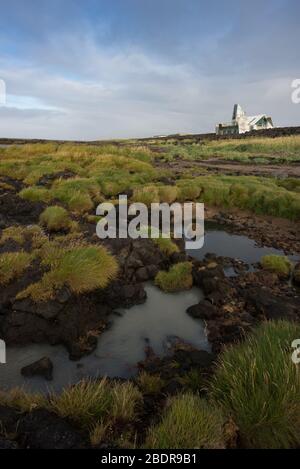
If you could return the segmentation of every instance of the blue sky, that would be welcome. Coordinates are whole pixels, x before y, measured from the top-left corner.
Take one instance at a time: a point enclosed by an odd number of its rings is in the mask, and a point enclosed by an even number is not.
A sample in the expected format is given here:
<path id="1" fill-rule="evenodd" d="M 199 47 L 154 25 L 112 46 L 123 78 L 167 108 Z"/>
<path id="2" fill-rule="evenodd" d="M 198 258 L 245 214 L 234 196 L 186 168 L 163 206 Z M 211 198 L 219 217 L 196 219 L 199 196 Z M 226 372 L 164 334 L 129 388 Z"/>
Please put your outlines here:
<path id="1" fill-rule="evenodd" d="M 249 114 L 266 113 L 271 114 L 276 125 L 300 125 L 300 106 L 291 102 L 291 82 L 300 76 L 299 50 L 300 38 L 300 2 L 296 0 L 268 0 L 262 1 L 220 0 L 115 0 L 0 0 L 0 79 L 5 80 L 7 91 L 6 107 L 0 106 L 0 137 L 56 138 L 67 139 L 91 139 L 144 136 L 180 132 L 200 132 L 213 131 L 216 122 L 230 119 L 234 102 L 239 102 Z"/>

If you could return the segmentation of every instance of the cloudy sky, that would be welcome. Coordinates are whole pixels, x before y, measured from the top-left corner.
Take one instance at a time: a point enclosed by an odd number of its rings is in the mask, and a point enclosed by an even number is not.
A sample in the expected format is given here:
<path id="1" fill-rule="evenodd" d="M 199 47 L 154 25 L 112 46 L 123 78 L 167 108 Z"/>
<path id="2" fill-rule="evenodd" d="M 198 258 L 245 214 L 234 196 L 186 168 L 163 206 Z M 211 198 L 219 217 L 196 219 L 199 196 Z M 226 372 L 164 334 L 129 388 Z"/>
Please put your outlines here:
<path id="1" fill-rule="evenodd" d="M 234 102 L 240 102 L 249 114 L 269 113 L 277 126 L 300 125 L 300 106 L 291 102 L 291 82 L 300 77 L 299 45 L 300 41 L 300 0 L 241 0 L 116 0 L 0 0 L 0 79 L 5 80 L 7 92 L 6 106 L 0 106 L 0 137 L 80 139 L 120 138 L 181 132 L 194 133 L 213 131 L 217 122 L 230 119 Z"/>

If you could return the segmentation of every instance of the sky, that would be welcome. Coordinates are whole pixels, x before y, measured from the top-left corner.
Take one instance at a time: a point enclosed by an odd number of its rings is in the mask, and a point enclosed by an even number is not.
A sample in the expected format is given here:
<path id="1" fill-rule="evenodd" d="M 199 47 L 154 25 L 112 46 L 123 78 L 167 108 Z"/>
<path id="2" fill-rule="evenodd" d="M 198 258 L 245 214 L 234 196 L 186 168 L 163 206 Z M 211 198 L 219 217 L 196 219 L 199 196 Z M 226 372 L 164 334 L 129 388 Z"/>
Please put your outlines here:
<path id="1" fill-rule="evenodd" d="M 299 26 L 300 0 L 253 0 L 249 2 L 238 0 L 131 0 L 7 0 L 0 0 L 0 79 L 6 84 L 6 105 L 0 104 L 0 137 L 38 138 L 80 140 L 137 137 L 177 133 L 193 133 L 214 132 L 216 123 L 230 120 L 234 103 L 240 103 L 249 115 L 264 113 L 271 115 L 276 126 L 300 125 L 300 104 L 294 104 L 291 99 L 293 80 L 300 78 L 300 30 Z"/>

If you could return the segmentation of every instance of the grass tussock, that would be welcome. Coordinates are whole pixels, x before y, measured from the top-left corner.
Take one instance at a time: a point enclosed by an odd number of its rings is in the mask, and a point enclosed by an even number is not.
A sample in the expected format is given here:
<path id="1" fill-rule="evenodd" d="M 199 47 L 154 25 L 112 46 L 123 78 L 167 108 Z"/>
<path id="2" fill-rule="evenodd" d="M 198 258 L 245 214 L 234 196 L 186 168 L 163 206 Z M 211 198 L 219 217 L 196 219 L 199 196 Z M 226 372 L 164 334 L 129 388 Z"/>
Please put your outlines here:
<path id="1" fill-rule="evenodd" d="M 159 394 L 162 390 L 165 384 L 164 380 L 158 375 L 153 375 L 148 373 L 144 371 L 142 371 L 139 375 L 136 381 L 139 388 L 142 392 L 144 394 L 149 394 L 147 395 L 155 394 Z"/>
<path id="2" fill-rule="evenodd" d="M 32 225 L 27 227 L 21 226 L 12 226 L 7 228 L 3 230 L 0 240 L 0 245 L 4 244 L 8 241 L 14 241 L 22 246 L 27 242 L 30 242 L 33 249 L 40 248 L 43 244 L 47 242 L 48 238 L 43 231 L 38 225 Z"/>
<path id="3" fill-rule="evenodd" d="M 199 198 L 201 192 L 201 188 L 191 182 L 192 183 L 180 185 L 178 188 L 178 199 L 180 202 L 193 201 L 194 201 Z"/>
<path id="4" fill-rule="evenodd" d="M 212 206 L 229 208 L 236 207 L 244 210 L 248 210 L 261 215 L 270 215 L 295 220 L 300 219 L 300 194 L 284 188 L 276 179 L 250 176 L 201 176 L 190 181 L 190 184 L 197 185 L 201 195 L 198 200 Z M 188 182 L 184 180 L 184 187 L 188 187 Z"/>
<path id="5" fill-rule="evenodd" d="M 155 278 L 155 284 L 162 290 L 169 293 L 174 292 L 186 290 L 191 289 L 193 284 L 192 271 L 192 263 L 188 262 L 184 262 L 173 265 L 168 272 L 160 271 Z"/>
<path id="6" fill-rule="evenodd" d="M 44 257 L 42 261 L 44 265 L 48 265 L 52 269 L 45 273 L 40 281 L 31 285 L 25 290 L 18 295 L 18 299 L 30 296 L 34 301 L 45 301 L 55 297 L 56 292 L 65 286 L 72 292 L 76 294 L 81 294 L 104 288 L 117 276 L 118 266 L 116 259 L 104 248 L 100 246 L 77 246 L 68 249 L 54 245 L 44 246 L 44 252 L 39 253 Z"/>
<path id="7" fill-rule="evenodd" d="M 34 186 L 30 186 L 32 187 L 27 187 L 21 190 L 19 194 L 20 197 L 25 200 L 32 202 L 43 202 L 48 203 L 51 199 L 51 192 L 47 189 L 42 187 Z"/>
<path id="8" fill-rule="evenodd" d="M 85 429 L 98 422 L 105 425 L 114 421 L 130 421 L 135 417 L 138 406 L 142 399 L 141 395 L 136 387 L 131 383 L 110 383 L 105 378 L 99 381 L 84 380 L 74 386 L 66 387 L 60 395 L 54 395 L 50 397 L 50 408 L 55 412 L 62 417 L 67 417 Z"/>
<path id="9" fill-rule="evenodd" d="M 157 187 L 155 186 L 149 186 L 145 187 L 139 188 L 135 190 L 132 198 L 134 203 L 142 203 L 149 207 L 153 203 L 158 203 L 160 202 L 159 191 Z"/>
<path id="10" fill-rule="evenodd" d="M 288 258 L 284 256 L 274 255 L 266 255 L 268 256 L 263 256 L 260 262 L 263 268 L 264 269 L 270 272 L 275 273 L 281 278 L 289 278 L 292 268 L 292 264 Z"/>
<path id="11" fill-rule="evenodd" d="M 66 231 L 72 229 L 72 221 L 69 216 L 67 210 L 62 207 L 58 206 L 48 206 L 40 216 L 40 223 L 47 228 L 50 232 Z"/>
<path id="12" fill-rule="evenodd" d="M 163 414 L 162 421 L 157 425 L 151 427 L 149 431 L 145 444 L 145 448 L 158 449 L 193 449 L 197 448 L 202 449 L 217 449 L 224 448 L 223 431 L 223 416 L 221 411 L 205 400 L 191 394 L 183 394 L 171 399 L 169 405 Z"/>
<path id="13" fill-rule="evenodd" d="M 28 393 L 22 388 L 14 388 L 8 391 L 0 391 L 0 405 L 10 407 L 16 408 L 22 412 L 29 412 L 34 410 L 38 408 L 47 407 L 47 401 L 46 397 L 41 394 L 37 393 Z"/>
<path id="14" fill-rule="evenodd" d="M 89 437 L 90 443 L 92 447 L 96 447 L 100 445 L 105 439 L 109 435 L 111 428 L 110 424 L 100 421 L 93 425 L 92 426 L 89 432 Z"/>
<path id="15" fill-rule="evenodd" d="M 178 246 L 169 238 L 164 238 L 160 237 L 158 238 L 153 238 L 152 240 L 159 248 L 161 252 L 167 256 L 171 256 L 172 254 L 177 253 L 180 251 Z"/>
<path id="16" fill-rule="evenodd" d="M 181 384 L 183 385 L 185 389 L 196 394 L 206 389 L 207 383 L 207 376 L 204 376 L 199 369 L 193 368 L 191 370 L 187 372 L 179 379 Z"/>
<path id="17" fill-rule="evenodd" d="M 23 251 L 17 252 L 10 252 L 4 253 L 0 255 L 0 285 L 5 285 L 21 276 L 24 271 L 29 267 L 32 261 L 33 257 L 32 255 Z"/>
<path id="18" fill-rule="evenodd" d="M 239 428 L 242 443 L 245 447 L 254 448 L 288 448 L 299 447 L 300 441 L 300 377 L 299 368 L 292 362 L 292 342 L 300 337 L 300 326 L 289 322 L 282 321 L 263 324 L 244 343 L 227 349 L 220 358 L 218 367 L 211 383 L 211 395 L 233 418 Z"/>
<path id="19" fill-rule="evenodd" d="M 177 200 L 178 192 L 178 188 L 175 186 L 162 186 L 158 188 L 158 191 L 160 202 L 164 203 L 168 203 L 171 204 Z"/>

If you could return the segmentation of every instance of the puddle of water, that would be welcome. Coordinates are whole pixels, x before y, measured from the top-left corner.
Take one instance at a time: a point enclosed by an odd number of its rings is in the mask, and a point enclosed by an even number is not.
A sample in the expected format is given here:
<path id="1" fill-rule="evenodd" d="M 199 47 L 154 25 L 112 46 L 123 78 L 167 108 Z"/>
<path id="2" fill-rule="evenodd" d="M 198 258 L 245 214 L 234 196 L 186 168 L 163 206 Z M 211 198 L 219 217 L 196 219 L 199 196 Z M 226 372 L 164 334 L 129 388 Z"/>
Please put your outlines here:
<path id="1" fill-rule="evenodd" d="M 137 372 L 136 364 L 145 358 L 145 347 L 148 343 L 160 357 L 168 352 L 168 345 L 174 337 L 178 337 L 199 349 L 206 350 L 211 350 L 204 331 L 203 323 L 188 316 L 185 311 L 190 306 L 199 302 L 202 297 L 201 291 L 195 288 L 189 291 L 172 294 L 165 294 L 149 283 L 146 287 L 148 298 L 145 304 L 136 306 L 128 310 L 119 311 L 122 316 L 115 316 L 112 327 L 98 339 L 98 345 L 94 353 L 82 359 L 78 362 L 73 362 L 68 359 L 68 354 L 64 347 L 60 346 L 40 345 L 31 345 L 20 348 L 8 348 L 7 353 L 7 365 L 0 365 L 0 388 L 6 389 L 18 386 L 25 386 L 28 390 L 46 392 L 49 388 L 58 391 L 65 386 L 76 382 L 85 377 L 109 376 L 128 377 L 132 376 Z M 197 259 L 202 260 L 207 253 L 213 253 L 219 256 L 237 258 L 249 264 L 258 262 L 264 254 L 285 254 L 281 251 L 271 248 L 257 246 L 254 241 L 245 236 L 236 235 L 214 227 L 206 226 L 205 245 L 200 251 L 192 250 L 187 253 Z M 47 355 L 54 363 L 54 379 L 50 384 L 39 378 L 24 379 L 20 373 L 21 368 Z M 226 275 L 234 275 L 234 271 L 229 269 Z M 297 260 L 300 256 L 290 256 L 292 260 Z"/>
<path id="2" fill-rule="evenodd" d="M 259 247 L 254 240 L 242 235 L 235 235 L 224 230 L 224 226 L 222 229 L 212 228 L 207 224 L 205 233 L 204 246 L 199 250 L 191 250 L 187 253 L 192 257 L 198 260 L 203 260 L 206 254 L 213 253 L 218 256 L 236 258 L 250 264 L 259 262 L 262 256 L 273 254 L 278 255 L 285 255 L 284 251 L 267 247 Z M 296 255 L 288 256 L 291 260 L 297 261 L 300 257 Z"/>
<path id="3" fill-rule="evenodd" d="M 202 297 L 201 291 L 194 288 L 190 291 L 171 294 L 165 294 L 153 285 L 146 285 L 148 298 L 145 304 L 136 306 L 128 310 L 120 311 L 122 316 L 115 316 L 112 327 L 98 339 L 98 346 L 94 353 L 76 362 L 69 361 L 67 351 L 62 346 L 38 345 L 32 345 L 20 348 L 9 348 L 7 352 L 7 365 L 0 365 L 0 387 L 6 389 L 22 385 L 31 391 L 45 391 L 49 388 L 59 391 L 63 387 L 69 384 L 74 383 L 87 376 L 97 377 L 103 375 L 125 377 L 133 376 L 137 372 L 136 363 L 145 358 L 145 348 L 147 341 L 156 353 L 161 356 L 167 353 L 168 343 L 172 338 L 177 337 L 200 349 L 210 350 L 202 322 L 194 319 L 186 314 L 186 308 L 200 301 Z M 54 380 L 49 383 L 38 377 L 26 379 L 20 373 L 21 368 L 39 359 L 44 356 L 48 356 L 54 363 Z"/>

